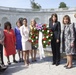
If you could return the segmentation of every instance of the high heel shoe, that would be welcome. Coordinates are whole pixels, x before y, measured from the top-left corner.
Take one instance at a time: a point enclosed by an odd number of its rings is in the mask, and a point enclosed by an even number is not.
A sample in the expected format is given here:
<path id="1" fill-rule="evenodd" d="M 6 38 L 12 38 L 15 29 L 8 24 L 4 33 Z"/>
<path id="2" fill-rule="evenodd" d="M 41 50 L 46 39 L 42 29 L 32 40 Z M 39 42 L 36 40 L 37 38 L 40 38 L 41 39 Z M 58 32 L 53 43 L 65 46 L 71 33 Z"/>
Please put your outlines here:
<path id="1" fill-rule="evenodd" d="M 66 69 L 71 69 L 72 67 L 73 66 L 69 67 L 66 67 Z"/>
<path id="2" fill-rule="evenodd" d="M 55 64 L 57 65 L 56 66 L 60 65 L 60 62 L 59 62 Z"/>
<path id="3" fill-rule="evenodd" d="M 14 60 L 13 61 L 14 63 L 18 63 L 18 61 Z"/>

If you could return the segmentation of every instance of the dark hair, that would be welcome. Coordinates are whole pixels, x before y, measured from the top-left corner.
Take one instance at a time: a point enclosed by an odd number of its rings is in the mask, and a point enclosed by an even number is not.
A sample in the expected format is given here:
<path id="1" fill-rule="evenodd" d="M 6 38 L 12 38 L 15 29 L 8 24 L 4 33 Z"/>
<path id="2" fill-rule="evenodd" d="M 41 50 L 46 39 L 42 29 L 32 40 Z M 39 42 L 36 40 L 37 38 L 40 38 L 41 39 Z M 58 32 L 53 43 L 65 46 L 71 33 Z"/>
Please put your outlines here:
<path id="1" fill-rule="evenodd" d="M 21 23 L 22 26 L 23 24 L 23 18 L 22 17 L 18 19 Z"/>
<path id="2" fill-rule="evenodd" d="M 11 28 L 11 23 L 7 21 L 7 22 L 4 23 L 4 29 L 7 29 L 7 26 L 9 26 L 11 30 L 12 26 Z"/>
<path id="3" fill-rule="evenodd" d="M 71 24 L 71 21 L 69 16 L 67 15 L 66 14 L 63 18 L 63 24 L 65 24 L 64 21 L 65 18 L 68 19 L 68 24 Z"/>
<path id="4" fill-rule="evenodd" d="M 22 23 L 19 19 L 16 23 L 17 26 L 18 21 L 21 27 L 22 25 Z"/>
<path id="5" fill-rule="evenodd" d="M 58 20 L 58 17 L 56 13 L 54 14 L 52 14 L 50 19 L 49 20 L 49 21 L 53 22 L 53 19 L 52 19 L 54 15 L 56 17 L 56 21 L 55 22 L 59 21 Z"/>
<path id="6" fill-rule="evenodd" d="M 23 22 L 25 20 L 27 23 L 27 19 L 25 18 L 23 18 Z"/>

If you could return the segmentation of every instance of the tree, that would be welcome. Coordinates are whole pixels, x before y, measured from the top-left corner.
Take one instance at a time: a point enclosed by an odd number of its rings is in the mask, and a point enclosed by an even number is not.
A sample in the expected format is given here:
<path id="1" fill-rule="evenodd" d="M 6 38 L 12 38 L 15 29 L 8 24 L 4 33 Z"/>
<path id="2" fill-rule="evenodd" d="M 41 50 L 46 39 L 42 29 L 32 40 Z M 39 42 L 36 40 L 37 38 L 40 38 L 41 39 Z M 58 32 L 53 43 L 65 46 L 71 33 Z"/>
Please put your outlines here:
<path id="1" fill-rule="evenodd" d="M 35 0 L 30 0 L 32 9 L 41 9 L 41 8 L 40 4 L 36 3 Z"/>
<path id="2" fill-rule="evenodd" d="M 67 8 L 67 7 L 66 3 L 62 2 L 60 2 L 59 7 L 60 8 Z"/>

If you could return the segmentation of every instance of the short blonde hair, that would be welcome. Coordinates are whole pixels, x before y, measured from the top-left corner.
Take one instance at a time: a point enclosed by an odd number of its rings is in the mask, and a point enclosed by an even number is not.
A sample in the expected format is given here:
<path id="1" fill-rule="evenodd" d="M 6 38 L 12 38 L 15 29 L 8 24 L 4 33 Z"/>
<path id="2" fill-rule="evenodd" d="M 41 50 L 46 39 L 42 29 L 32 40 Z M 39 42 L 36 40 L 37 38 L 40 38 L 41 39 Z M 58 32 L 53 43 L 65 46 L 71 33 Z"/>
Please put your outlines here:
<path id="1" fill-rule="evenodd" d="M 37 20 L 33 19 L 31 20 L 31 24 L 33 20 L 34 21 L 36 26 L 36 21 Z"/>

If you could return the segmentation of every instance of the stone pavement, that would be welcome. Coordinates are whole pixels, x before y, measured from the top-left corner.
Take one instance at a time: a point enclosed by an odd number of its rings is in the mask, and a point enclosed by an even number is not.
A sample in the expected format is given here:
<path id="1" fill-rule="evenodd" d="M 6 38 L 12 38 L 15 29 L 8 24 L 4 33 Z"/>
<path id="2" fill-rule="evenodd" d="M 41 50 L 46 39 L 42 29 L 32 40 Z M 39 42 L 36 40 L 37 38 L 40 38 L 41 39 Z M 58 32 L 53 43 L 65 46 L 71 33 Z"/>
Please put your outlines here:
<path id="1" fill-rule="evenodd" d="M 20 63 L 14 64 L 12 63 L 4 73 L 0 74 L 1 75 L 76 75 L 76 60 L 73 61 L 73 63 L 74 67 L 72 69 L 68 69 L 70 70 L 64 68 L 63 66 L 65 65 L 66 61 L 66 59 L 62 59 L 61 62 L 61 64 L 59 66 L 51 65 L 52 63 L 52 57 L 50 56 L 46 56 L 46 58 L 40 61 L 38 57 L 37 60 L 37 62 L 33 63 L 30 64 L 29 68 L 26 68 L 24 65 L 24 63 Z M 6 63 L 6 58 L 5 61 Z"/>

